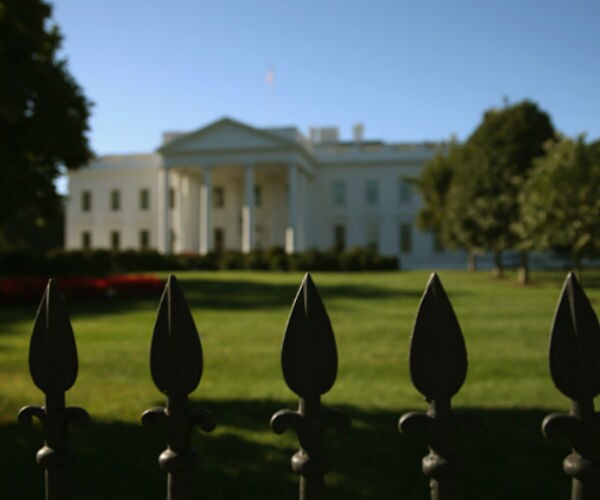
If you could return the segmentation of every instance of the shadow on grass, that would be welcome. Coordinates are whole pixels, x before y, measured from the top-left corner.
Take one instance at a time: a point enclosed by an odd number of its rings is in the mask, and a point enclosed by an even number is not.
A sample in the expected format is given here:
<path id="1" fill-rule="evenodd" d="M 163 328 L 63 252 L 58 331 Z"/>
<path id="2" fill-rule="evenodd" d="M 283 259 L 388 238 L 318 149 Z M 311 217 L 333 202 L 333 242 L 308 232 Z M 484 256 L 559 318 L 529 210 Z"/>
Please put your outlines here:
<path id="1" fill-rule="evenodd" d="M 199 308 L 218 309 L 256 309 L 278 307 L 290 307 L 300 284 L 278 284 L 241 280 L 229 281 L 206 279 L 194 279 L 190 280 L 181 280 L 180 283 L 190 306 Z M 337 285 L 317 284 L 320 294 L 324 301 L 338 299 L 354 299 L 363 301 L 376 300 L 393 297 L 403 298 L 408 297 L 420 297 L 421 292 L 410 290 L 392 290 L 378 286 L 361 284 L 358 279 L 356 285 Z"/>
<path id="2" fill-rule="evenodd" d="M 538 286 L 541 287 L 549 286 L 555 288 L 558 294 L 559 293 L 568 275 L 569 271 L 567 270 L 559 272 L 539 271 L 534 270 L 531 274 L 531 285 L 534 287 Z M 592 290 L 600 288 L 600 270 L 596 268 L 585 269 L 585 268 L 578 273 L 577 278 L 584 289 Z"/>
<path id="3" fill-rule="evenodd" d="M 249 280 L 182 279 L 180 283 L 190 307 L 201 309 L 225 310 L 266 309 L 280 307 L 286 310 L 290 307 L 300 284 L 275 284 Z M 413 299 L 417 301 L 423 291 L 409 290 L 395 290 L 369 285 L 363 285 L 358 281 L 358 285 L 318 285 L 321 296 L 324 301 L 339 299 L 354 299 L 362 301 L 376 301 L 384 298 Z M 155 297 L 139 300 L 110 299 L 93 301 L 78 301 L 73 297 L 66 297 L 67 307 L 72 317 L 90 315 L 123 313 L 136 310 L 156 310 L 160 299 L 160 292 Z M 0 325 L 24 320 L 33 322 L 38 304 L 18 304 L 0 308 Z M 0 333 L 7 331 L 2 327 Z"/>
<path id="4" fill-rule="evenodd" d="M 297 498 L 297 477 L 290 471 L 289 460 L 298 447 L 293 434 L 264 439 L 260 435 L 272 436 L 268 423 L 271 413 L 290 405 L 280 401 L 232 400 L 207 400 L 201 406 L 212 411 L 222 429 L 210 435 L 194 432 L 194 447 L 203 458 L 195 476 L 195 498 Z M 459 452 L 465 463 L 461 486 L 463 498 L 568 498 L 570 482 L 562 471 L 562 460 L 568 453 L 567 443 L 548 443 L 541 435 L 540 424 L 547 411 L 537 410 L 475 410 L 484 420 L 484 428 L 478 435 L 460 435 Z M 396 424 L 401 411 L 367 411 L 353 405 L 340 408 L 350 416 L 354 428 L 342 437 L 333 432 L 327 435 L 327 447 L 334 469 L 326 478 L 328 498 L 428 498 L 428 485 L 420 470 L 420 460 L 427 453 L 424 435 L 405 436 L 397 433 Z M 164 498 L 166 480 L 157 465 L 157 456 L 164 448 L 164 433 L 162 429 L 145 429 L 137 425 L 118 422 L 99 422 L 86 429 L 72 430 L 71 435 L 77 461 L 72 467 L 75 497 L 91 498 Z M 15 425 L 0 426 L 2 448 L 0 472 L 4 498 L 42 498 L 42 474 L 34 460 L 35 451 L 42 445 L 39 429 L 22 430 Z"/>

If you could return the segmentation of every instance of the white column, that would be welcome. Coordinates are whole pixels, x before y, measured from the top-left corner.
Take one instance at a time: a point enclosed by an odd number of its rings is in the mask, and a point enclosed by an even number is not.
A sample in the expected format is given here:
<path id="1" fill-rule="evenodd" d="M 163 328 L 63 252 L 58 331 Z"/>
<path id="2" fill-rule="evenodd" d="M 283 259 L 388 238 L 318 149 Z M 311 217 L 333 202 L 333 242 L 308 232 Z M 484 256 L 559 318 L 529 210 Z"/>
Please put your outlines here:
<path id="1" fill-rule="evenodd" d="M 306 188 L 306 174 L 300 170 L 298 173 L 298 203 L 297 226 L 296 247 L 296 251 L 302 251 L 306 249 L 306 197 L 307 193 Z"/>
<path id="2" fill-rule="evenodd" d="M 288 223 L 286 228 L 285 243 L 285 250 L 288 255 L 298 250 L 296 244 L 297 234 L 297 215 L 298 193 L 298 174 L 296 165 L 290 165 L 288 168 Z"/>
<path id="3" fill-rule="evenodd" d="M 244 204 L 242 208 L 242 253 L 248 253 L 254 249 L 254 214 L 255 204 L 254 181 L 254 165 L 245 165 L 244 174 L 244 191 L 245 195 Z"/>
<path id="4" fill-rule="evenodd" d="M 212 199 L 211 167 L 205 167 L 203 170 L 203 179 L 200 186 L 200 254 L 205 255 L 212 250 L 212 221 L 211 217 Z"/>
<path id="5" fill-rule="evenodd" d="M 186 229 L 190 232 L 190 237 L 189 241 L 190 251 L 195 252 L 199 252 L 200 246 L 199 238 L 200 230 L 199 226 L 200 224 L 200 220 L 199 216 L 200 208 L 199 194 L 201 181 L 197 175 L 192 175 L 189 179 L 189 188 L 190 192 L 189 205 L 189 213 L 190 217 L 189 224 Z"/>
<path id="6" fill-rule="evenodd" d="M 168 254 L 171 253 L 170 216 L 170 204 L 169 195 L 170 191 L 169 178 L 169 170 L 165 167 L 159 172 L 158 209 L 158 243 L 157 248 L 160 253 Z"/>
<path id="7" fill-rule="evenodd" d="M 190 195 L 189 191 L 190 183 L 190 177 L 180 172 L 178 175 L 178 205 L 176 202 L 175 210 L 177 213 L 177 229 L 176 233 L 177 237 L 176 242 L 176 247 L 178 252 L 190 251 L 189 236 L 190 236 L 189 225 L 189 201 Z"/>

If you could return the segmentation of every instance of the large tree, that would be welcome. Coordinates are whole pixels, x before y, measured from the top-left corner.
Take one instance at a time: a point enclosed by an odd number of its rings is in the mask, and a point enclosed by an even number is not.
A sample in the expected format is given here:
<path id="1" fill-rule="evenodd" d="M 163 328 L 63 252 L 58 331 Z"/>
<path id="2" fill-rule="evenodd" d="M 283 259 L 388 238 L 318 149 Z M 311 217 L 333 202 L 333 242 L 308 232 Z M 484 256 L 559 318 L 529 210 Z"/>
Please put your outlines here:
<path id="1" fill-rule="evenodd" d="M 467 207 L 465 202 L 468 197 L 461 195 L 464 189 L 470 190 L 471 179 L 467 171 L 465 148 L 453 139 L 447 146 L 439 150 L 431 161 L 426 164 L 421 176 L 415 181 L 423 197 L 424 203 L 417 215 L 417 225 L 422 229 L 434 232 L 445 247 L 465 249 L 470 253 L 469 268 L 475 269 L 475 256 L 481 249 L 478 232 L 472 223 L 471 218 L 466 216 Z"/>
<path id="2" fill-rule="evenodd" d="M 493 252 L 494 256 L 496 275 L 502 275 L 502 264 L 501 255 L 504 250 L 513 249 L 519 246 L 519 235 L 514 230 L 514 225 L 520 218 L 518 195 L 533 165 L 533 161 L 544 154 L 544 144 L 555 136 L 555 131 L 549 115 L 532 102 L 527 100 L 514 105 L 486 111 L 480 124 L 467 141 L 473 166 L 480 173 L 477 177 L 481 180 L 471 195 L 473 203 L 477 205 L 476 219 L 483 235 L 485 250 Z"/>
<path id="3" fill-rule="evenodd" d="M 548 143 L 546 155 L 535 162 L 535 166 L 523 188 L 520 198 L 522 218 L 516 228 L 520 233 L 523 243 L 527 248 L 543 250 L 550 249 L 566 250 L 570 254 L 573 268 L 579 269 L 582 256 L 593 254 L 600 249 L 600 143 L 587 146 L 581 136 L 575 141 L 564 138 Z"/>
<path id="4" fill-rule="evenodd" d="M 42 0 L 0 0 L 0 107 L 0 245 L 43 246 L 49 243 L 39 236 L 52 227 L 60 226 L 61 212 L 61 200 L 55 189 L 54 183 L 62 168 L 78 168 L 92 156 L 86 135 L 90 106 L 81 89 L 68 71 L 66 61 L 56 55 L 62 41 L 58 27 L 50 22 L 51 6 Z"/>
<path id="5" fill-rule="evenodd" d="M 529 173 L 534 159 L 544 154 L 543 144 L 554 136 L 555 132 L 549 116 L 534 103 L 526 100 L 511 106 L 486 111 L 481 122 L 464 144 L 452 146 L 445 155 L 435 157 L 426 167 L 420 185 L 425 203 L 419 218 L 422 227 L 436 231 L 447 246 L 465 249 L 472 255 L 479 252 L 492 251 L 495 258 L 495 272 L 500 276 L 502 272 L 501 254 L 504 250 L 518 248 L 519 236 L 513 228 L 520 216 L 519 211 L 518 194 Z M 437 184 L 431 180 L 438 177 L 449 181 Z"/>

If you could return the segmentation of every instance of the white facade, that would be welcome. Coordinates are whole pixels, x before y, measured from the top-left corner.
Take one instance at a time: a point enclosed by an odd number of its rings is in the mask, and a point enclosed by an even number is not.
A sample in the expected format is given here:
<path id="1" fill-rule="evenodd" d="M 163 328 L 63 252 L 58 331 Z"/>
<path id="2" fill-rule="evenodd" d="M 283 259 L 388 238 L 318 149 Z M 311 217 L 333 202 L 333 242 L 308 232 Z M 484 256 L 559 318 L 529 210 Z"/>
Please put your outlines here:
<path id="1" fill-rule="evenodd" d="M 355 128 L 355 140 L 341 143 L 334 128 L 312 129 L 308 139 L 295 128 L 259 129 L 225 118 L 191 133 L 166 133 L 161 147 L 151 154 L 98 157 L 84 168 L 69 173 L 69 199 L 66 216 L 66 247 L 70 249 L 93 248 L 131 249 L 151 248 L 164 252 L 204 253 L 225 248 L 246 251 L 280 245 L 289 253 L 310 248 L 327 249 L 331 248 L 374 247 L 383 255 L 399 255 L 402 267 L 463 266 L 464 254 L 444 251 L 437 246 L 432 235 L 417 229 L 414 219 L 422 201 L 408 180 L 418 177 L 425 162 L 435 155 L 435 144 L 386 144 L 362 139 L 362 128 Z"/>

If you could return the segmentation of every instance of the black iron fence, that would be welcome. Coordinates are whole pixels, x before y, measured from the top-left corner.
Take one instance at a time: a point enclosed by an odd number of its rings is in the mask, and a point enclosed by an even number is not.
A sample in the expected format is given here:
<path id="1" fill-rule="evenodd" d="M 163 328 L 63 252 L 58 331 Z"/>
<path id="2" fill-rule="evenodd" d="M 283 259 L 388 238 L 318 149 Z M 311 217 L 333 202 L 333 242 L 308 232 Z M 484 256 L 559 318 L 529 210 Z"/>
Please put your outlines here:
<path id="1" fill-rule="evenodd" d="M 418 427 L 425 429 L 430 451 L 422 460 L 422 472 L 430 481 L 431 499 L 460 498 L 457 480 L 461 471 L 461 461 L 456 452 L 457 432 L 461 427 L 477 432 L 478 415 L 457 413 L 452 410 L 451 399 L 462 387 L 467 373 L 467 351 L 458 321 L 437 275 L 432 274 L 420 303 L 411 339 L 409 363 L 412 382 L 428 403 L 427 411 L 406 413 L 399 418 L 399 432 L 407 433 Z M 339 411 L 322 407 L 320 397 L 333 387 L 337 372 L 337 351 L 332 327 L 314 282 L 307 273 L 294 300 L 284 334 L 281 357 L 283 376 L 289 388 L 299 396 L 298 410 L 279 410 L 271 417 L 271 428 L 279 434 L 291 429 L 297 433 L 300 449 L 291 458 L 291 467 L 299 476 L 299 496 L 302 500 L 327 497 L 323 476 L 332 468 L 324 449 L 324 433 L 331 425 L 343 433 L 351 427 L 348 417 Z M 556 388 L 572 401 L 570 412 L 547 415 L 542 424 L 542 431 L 548 438 L 564 434 L 573 448 L 563 461 L 564 472 L 572 479 L 572 500 L 600 498 L 600 459 L 595 452 L 593 435 L 597 436 L 599 418 L 594 408 L 594 397 L 600 394 L 600 326 L 590 303 L 574 275 L 569 273 L 562 290 L 552 328 L 549 357 L 551 375 Z M 195 424 L 208 433 L 216 427 L 211 413 L 189 406 L 188 396 L 199 384 L 203 366 L 202 347 L 189 309 L 175 277 L 170 276 L 160 302 L 152 339 L 150 361 L 152 378 L 156 386 L 166 397 L 166 406 L 145 411 L 141 419 L 143 425 L 162 424 L 166 427 L 166 448 L 158 458 L 159 465 L 167 474 L 167 499 L 176 500 L 192 497 L 193 468 L 199 459 L 189 443 Z M 77 352 L 73 333 L 63 298 L 52 279 L 48 284 L 38 311 L 30 343 L 29 366 L 34 383 L 45 395 L 45 406 L 26 406 L 18 414 L 20 424 L 30 425 L 34 416 L 41 421 L 45 441 L 35 458 L 44 471 L 46 499 L 70 498 L 68 466 L 75 458 L 66 443 L 69 424 L 90 422 L 85 409 L 65 406 L 65 393 L 75 382 L 78 370 Z M 85 497 L 85 492 L 75 492 L 75 496 Z"/>

